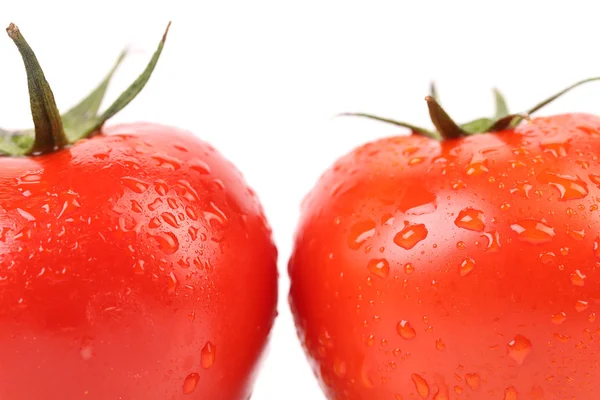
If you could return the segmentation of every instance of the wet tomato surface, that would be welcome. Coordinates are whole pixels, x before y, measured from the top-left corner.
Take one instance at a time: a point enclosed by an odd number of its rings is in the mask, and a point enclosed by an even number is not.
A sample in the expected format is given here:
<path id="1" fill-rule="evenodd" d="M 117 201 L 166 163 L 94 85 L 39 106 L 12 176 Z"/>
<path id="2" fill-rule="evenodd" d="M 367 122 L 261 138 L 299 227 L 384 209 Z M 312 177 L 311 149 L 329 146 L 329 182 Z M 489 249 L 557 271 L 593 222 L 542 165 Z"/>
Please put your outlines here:
<path id="1" fill-rule="evenodd" d="M 598 303 L 600 299 L 600 230 L 598 214 L 600 199 L 600 118 L 588 115 L 567 114 L 534 119 L 514 129 L 440 142 L 416 135 L 382 139 L 362 146 L 339 160 L 321 179 L 303 203 L 302 216 L 288 270 L 292 281 L 290 299 L 300 338 L 329 399 L 379 400 L 441 399 L 595 399 L 600 391 L 600 324 Z"/>
<path id="2" fill-rule="evenodd" d="M 79 141 L 71 147 L 44 156 L 0 158 L 0 360 L 0 398 L 15 400 L 48 399 L 137 399 L 154 400 L 177 399 L 245 400 L 250 397 L 252 383 L 273 322 L 277 295 L 276 251 L 258 199 L 237 170 L 208 144 L 183 131 L 153 124 L 133 124 L 104 129 L 104 134 Z"/>

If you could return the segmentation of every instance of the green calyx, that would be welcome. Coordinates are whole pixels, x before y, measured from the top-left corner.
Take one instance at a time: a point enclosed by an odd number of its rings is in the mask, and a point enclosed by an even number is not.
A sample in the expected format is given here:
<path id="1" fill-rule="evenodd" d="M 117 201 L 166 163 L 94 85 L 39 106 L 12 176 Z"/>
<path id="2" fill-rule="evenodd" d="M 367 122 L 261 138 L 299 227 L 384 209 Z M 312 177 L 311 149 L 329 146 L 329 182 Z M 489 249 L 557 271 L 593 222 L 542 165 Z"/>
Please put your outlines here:
<path id="1" fill-rule="evenodd" d="M 157 49 L 145 69 L 135 81 L 103 112 L 99 113 L 100 107 L 110 81 L 118 67 L 124 59 L 126 52 L 122 52 L 111 70 L 100 84 L 85 98 L 78 104 L 62 115 L 58 111 L 51 88 L 34 53 L 25 40 L 17 26 L 11 23 L 6 30 L 9 36 L 15 43 L 22 57 L 26 71 L 34 129 L 8 131 L 0 128 L 0 156 L 16 156 L 45 154 L 67 147 L 79 140 L 88 137 L 99 130 L 105 122 L 116 114 L 131 102 L 141 91 L 148 81 L 157 63 L 164 46 L 170 25 L 169 23 L 159 44 Z"/>
<path id="2" fill-rule="evenodd" d="M 344 113 L 340 116 L 354 116 L 367 118 L 410 129 L 414 134 L 428 137 L 437 140 L 449 140 L 484 133 L 496 132 L 514 128 L 520 123 L 545 106 L 578 86 L 594 81 L 599 81 L 600 77 L 594 77 L 577 82 L 539 103 L 525 112 L 512 114 L 510 113 L 504 98 L 498 90 L 494 88 L 495 108 L 495 115 L 490 118 L 486 117 L 473 120 L 463 124 L 457 124 L 446 112 L 440 104 L 435 85 L 431 83 L 430 94 L 425 98 L 428 107 L 430 118 L 436 129 L 435 131 L 423 128 L 407 123 L 366 113 Z"/>

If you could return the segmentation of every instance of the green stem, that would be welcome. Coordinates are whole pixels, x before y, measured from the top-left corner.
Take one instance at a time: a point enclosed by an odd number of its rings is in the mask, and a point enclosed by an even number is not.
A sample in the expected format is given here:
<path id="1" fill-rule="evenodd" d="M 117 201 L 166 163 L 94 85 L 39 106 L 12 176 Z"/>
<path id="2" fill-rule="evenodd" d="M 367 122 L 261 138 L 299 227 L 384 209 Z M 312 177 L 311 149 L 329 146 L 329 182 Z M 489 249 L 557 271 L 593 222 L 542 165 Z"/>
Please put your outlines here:
<path id="1" fill-rule="evenodd" d="M 6 30 L 9 36 L 15 43 L 22 57 L 25 67 L 27 76 L 30 101 L 31 112 L 35 128 L 35 137 L 34 144 L 31 150 L 31 154 L 39 154 L 49 152 L 63 147 L 67 145 L 68 141 L 63 129 L 62 120 L 59 112 L 51 89 L 45 77 L 42 69 L 34 53 L 20 32 L 17 26 L 11 23 Z"/>

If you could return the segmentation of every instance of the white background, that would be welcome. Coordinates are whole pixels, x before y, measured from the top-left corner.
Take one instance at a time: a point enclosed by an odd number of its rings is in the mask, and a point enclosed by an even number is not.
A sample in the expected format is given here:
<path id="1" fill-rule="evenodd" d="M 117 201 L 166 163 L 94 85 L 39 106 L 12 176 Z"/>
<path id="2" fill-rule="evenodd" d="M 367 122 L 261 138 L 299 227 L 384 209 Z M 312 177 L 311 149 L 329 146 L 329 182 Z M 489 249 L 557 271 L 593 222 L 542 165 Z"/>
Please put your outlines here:
<path id="1" fill-rule="evenodd" d="M 110 123 L 145 120 L 187 128 L 214 145 L 240 168 L 263 202 L 280 251 L 280 310 L 269 352 L 257 382 L 253 399 L 315 400 L 323 398 L 297 340 L 287 301 L 287 264 L 301 200 L 322 173 L 338 157 L 356 146 L 383 136 L 406 133 L 400 129 L 364 120 L 333 118 L 345 110 L 370 112 L 429 126 L 424 97 L 431 79 L 436 79 L 444 106 L 459 122 L 493 112 L 491 89 L 495 85 L 504 92 L 513 111 L 520 111 L 569 84 L 583 78 L 600 75 L 600 22 L 597 1 L 391 1 L 261 0 L 220 1 L 78 0 L 0 0 L 0 25 L 15 21 L 38 55 L 61 109 L 67 109 L 98 83 L 125 44 L 133 51 L 118 73 L 107 95 L 111 100 L 135 78 L 150 57 L 169 19 L 174 21 L 162 58 L 147 88 Z M 26 81 L 20 57 L 11 41 L 0 32 L 0 124 L 7 129 L 30 126 Z M 574 111 L 598 112 L 600 108 L 600 84 L 589 84 L 545 109 L 543 114 Z"/>

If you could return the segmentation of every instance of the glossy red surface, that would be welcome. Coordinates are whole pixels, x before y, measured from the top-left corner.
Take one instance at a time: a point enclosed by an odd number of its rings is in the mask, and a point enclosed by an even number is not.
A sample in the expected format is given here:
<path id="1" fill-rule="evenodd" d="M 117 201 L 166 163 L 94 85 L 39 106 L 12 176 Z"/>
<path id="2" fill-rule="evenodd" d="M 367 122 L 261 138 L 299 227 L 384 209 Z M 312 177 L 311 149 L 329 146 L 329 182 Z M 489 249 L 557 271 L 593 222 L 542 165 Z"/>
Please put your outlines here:
<path id="1" fill-rule="evenodd" d="M 55 153 L 31 158 L 0 158 L 0 346 L 0 398 L 15 400 L 51 399 L 135 399 L 154 400 L 177 399 L 246 400 L 250 395 L 255 374 L 275 316 L 277 293 L 276 251 L 259 201 L 235 167 L 210 146 L 186 132 L 159 125 L 135 124 L 111 127 L 102 134 Z"/>
<path id="2" fill-rule="evenodd" d="M 289 270 L 292 282 L 290 299 L 301 341 L 329 399 L 436 399 L 595 399 L 600 391 L 600 321 L 596 317 L 600 295 L 600 220 L 598 212 L 600 200 L 600 118 L 587 115 L 561 115 L 535 119 L 514 130 L 442 142 L 415 136 L 387 138 L 362 146 L 339 160 L 321 179 L 305 200 Z"/>

